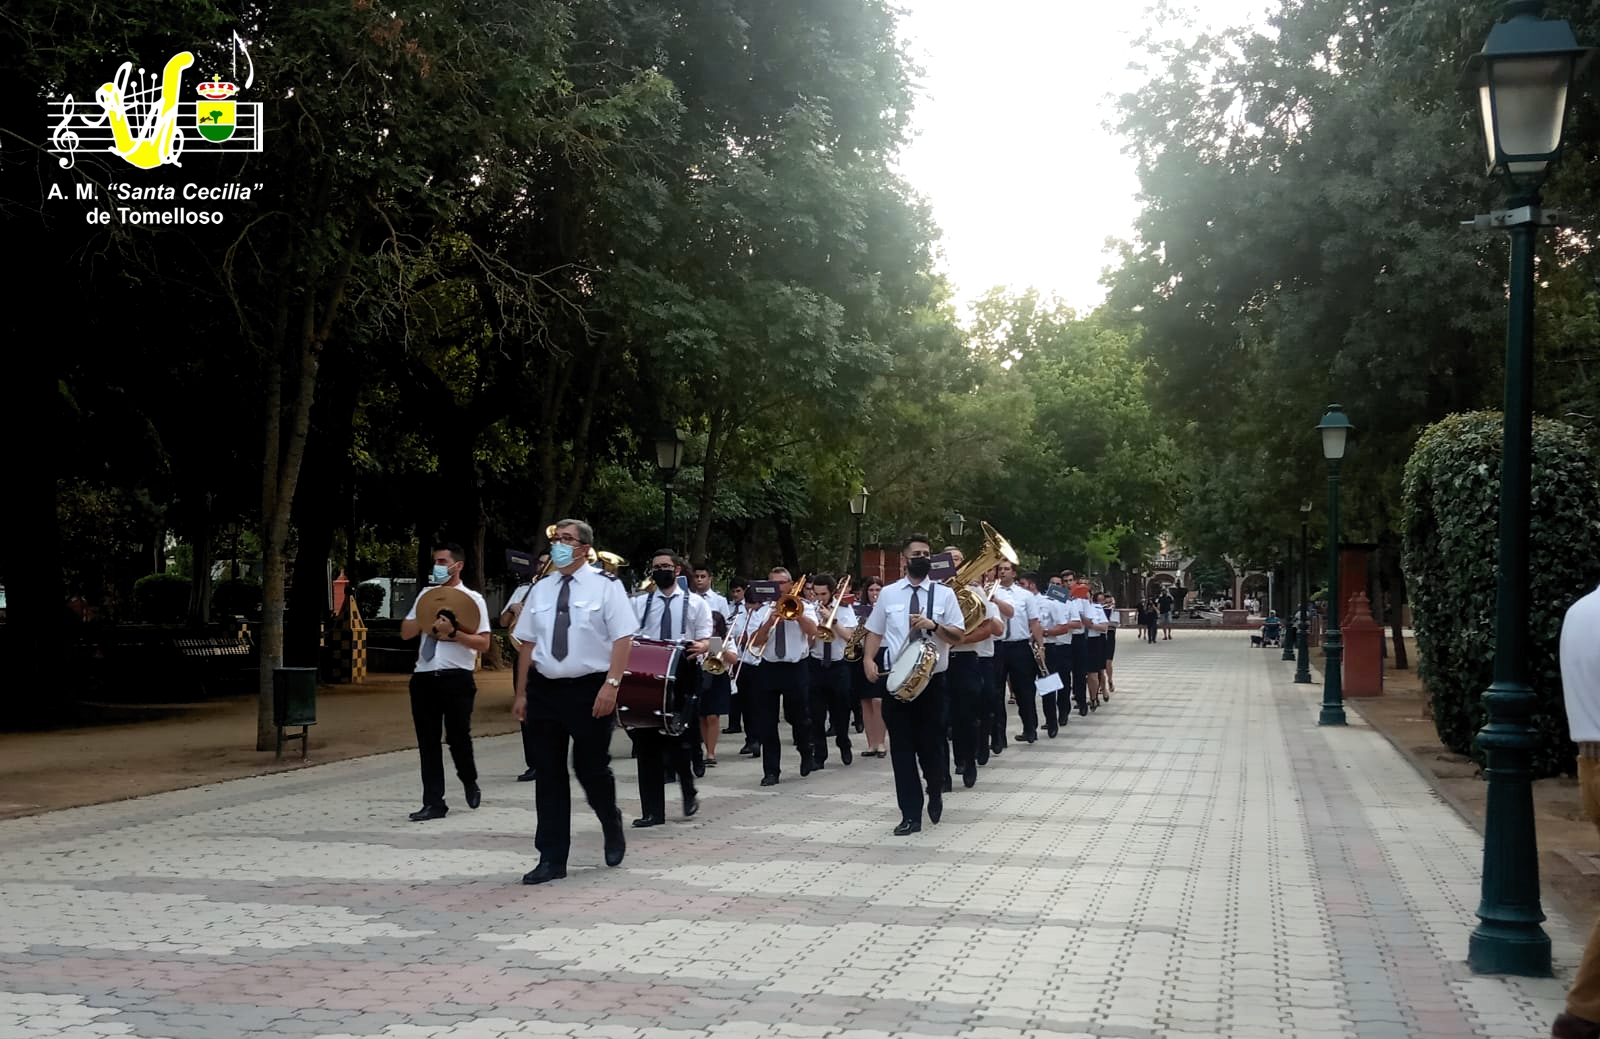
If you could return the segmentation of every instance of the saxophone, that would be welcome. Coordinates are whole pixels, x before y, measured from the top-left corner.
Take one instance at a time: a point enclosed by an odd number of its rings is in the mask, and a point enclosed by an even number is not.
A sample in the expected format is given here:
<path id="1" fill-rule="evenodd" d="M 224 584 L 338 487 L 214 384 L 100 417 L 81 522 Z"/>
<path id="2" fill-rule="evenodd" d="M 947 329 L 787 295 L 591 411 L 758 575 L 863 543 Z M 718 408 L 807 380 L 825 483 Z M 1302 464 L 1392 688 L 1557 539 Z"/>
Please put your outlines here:
<path id="1" fill-rule="evenodd" d="M 842 651 L 842 658 L 846 661 L 853 662 L 858 661 L 863 657 L 865 640 L 867 633 L 866 614 L 858 614 L 857 623 L 845 645 Z"/>

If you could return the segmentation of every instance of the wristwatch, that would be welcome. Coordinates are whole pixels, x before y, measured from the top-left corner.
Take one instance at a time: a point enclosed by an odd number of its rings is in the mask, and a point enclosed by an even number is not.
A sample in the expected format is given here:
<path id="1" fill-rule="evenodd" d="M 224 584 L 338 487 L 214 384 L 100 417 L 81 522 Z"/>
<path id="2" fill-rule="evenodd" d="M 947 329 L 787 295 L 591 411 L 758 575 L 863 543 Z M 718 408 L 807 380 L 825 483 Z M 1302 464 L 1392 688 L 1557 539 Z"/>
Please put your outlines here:
<path id="1" fill-rule="evenodd" d="M 619 678 L 609 677 L 604 680 L 606 685 L 616 688 L 620 688 L 621 682 Z"/>

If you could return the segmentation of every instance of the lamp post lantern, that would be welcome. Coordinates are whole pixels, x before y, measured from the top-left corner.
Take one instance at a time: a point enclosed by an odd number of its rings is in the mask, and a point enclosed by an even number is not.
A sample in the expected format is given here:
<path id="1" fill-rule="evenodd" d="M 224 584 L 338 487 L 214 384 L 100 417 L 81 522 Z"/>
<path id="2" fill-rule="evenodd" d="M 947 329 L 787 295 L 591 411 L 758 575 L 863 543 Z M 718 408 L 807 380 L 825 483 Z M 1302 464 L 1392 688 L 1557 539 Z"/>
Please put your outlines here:
<path id="1" fill-rule="evenodd" d="M 1323 453 L 1328 466 L 1329 509 L 1328 582 L 1328 614 L 1323 646 L 1325 655 L 1323 700 L 1319 720 L 1319 725 L 1345 725 L 1347 721 L 1342 700 L 1342 634 L 1340 628 L 1340 592 L 1338 546 L 1340 534 L 1339 492 L 1340 488 L 1340 466 L 1353 426 L 1339 404 L 1332 404 L 1317 427 L 1322 437 Z"/>
<path id="2" fill-rule="evenodd" d="M 948 517 L 948 528 L 950 533 L 953 538 L 958 538 L 964 533 L 965 521 L 963 514 L 957 511 L 952 511 Z"/>
<path id="3" fill-rule="evenodd" d="M 681 467 L 685 437 L 682 431 L 667 425 L 662 429 L 655 443 L 657 464 L 664 477 L 664 519 L 663 530 L 664 544 L 674 546 L 672 518 L 672 493 L 675 474 Z"/>
<path id="4" fill-rule="evenodd" d="M 1487 719 L 1475 740 L 1484 753 L 1487 796 L 1479 921 L 1469 940 L 1468 965 L 1475 972 L 1543 976 L 1551 974 L 1551 942 L 1541 926 L 1544 916 L 1540 903 L 1530 755 L 1539 741 L 1529 722 L 1537 703 L 1527 676 L 1528 552 L 1531 459 L 1535 235 L 1555 220 L 1541 208 L 1540 185 L 1559 155 L 1570 85 L 1593 51 L 1579 46 L 1567 21 L 1542 19 L 1543 0 L 1513 0 L 1465 71 L 1461 85 L 1477 90 L 1489 171 L 1508 183 L 1508 209 L 1473 221 L 1474 225 L 1505 228 L 1511 236 L 1498 546 L 1498 575 L 1493 680 L 1483 696 Z"/>
<path id="5" fill-rule="evenodd" d="M 862 568 L 862 522 L 867 509 L 868 489 L 863 485 L 857 494 L 851 496 L 849 500 L 849 509 L 855 520 L 854 563 L 853 572 L 859 579 Z"/>

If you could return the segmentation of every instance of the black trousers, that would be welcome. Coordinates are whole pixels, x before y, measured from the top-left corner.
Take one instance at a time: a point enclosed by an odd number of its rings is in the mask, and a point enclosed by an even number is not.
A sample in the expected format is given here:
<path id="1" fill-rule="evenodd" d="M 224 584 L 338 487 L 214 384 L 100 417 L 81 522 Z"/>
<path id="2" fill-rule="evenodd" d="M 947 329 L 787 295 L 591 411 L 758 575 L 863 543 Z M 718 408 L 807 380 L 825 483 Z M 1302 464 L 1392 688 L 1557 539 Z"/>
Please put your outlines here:
<path id="1" fill-rule="evenodd" d="M 566 752 L 570 741 L 572 766 L 588 802 L 605 830 L 620 827 L 614 776 L 609 764 L 609 746 L 615 715 L 593 718 L 593 704 L 605 677 L 603 672 L 571 679 L 547 679 L 534 672 L 529 675 L 528 719 L 535 732 L 536 805 L 537 813 L 535 844 L 541 860 L 566 865 L 571 842 L 571 791 Z"/>
<path id="2" fill-rule="evenodd" d="M 684 802 L 693 799 L 697 795 L 692 768 L 694 745 L 688 732 L 675 737 L 660 729 L 631 729 L 628 734 L 635 746 L 641 814 L 646 817 L 665 818 L 665 772 L 669 767 L 676 773 Z M 697 734 L 698 726 L 692 724 L 691 729 Z"/>
<path id="3" fill-rule="evenodd" d="M 808 707 L 811 736 L 810 746 L 813 760 L 820 763 L 828 760 L 827 727 L 831 722 L 836 746 L 842 751 L 851 748 L 851 704 L 854 699 L 851 671 L 852 666 L 838 659 L 828 665 L 813 657 L 808 659 L 809 679 Z"/>
<path id="4" fill-rule="evenodd" d="M 952 652 L 949 657 L 949 667 L 946 673 L 946 685 L 950 734 L 954 763 L 958 769 L 975 760 L 979 740 L 985 737 L 987 730 L 981 730 L 980 710 L 986 688 L 985 675 L 989 661 L 977 656 L 976 652 Z"/>
<path id="5" fill-rule="evenodd" d="M 985 673 L 985 685 L 987 709 L 988 731 L 992 750 L 998 752 L 1008 745 L 1007 729 L 1008 715 L 1006 698 L 1005 657 L 1002 643 L 996 641 L 994 655 L 986 660 L 988 667 Z"/>
<path id="6" fill-rule="evenodd" d="M 1047 668 L 1062 679 L 1062 688 L 1056 692 L 1041 696 L 1043 712 L 1046 724 L 1066 725 L 1070 716 L 1070 696 L 1073 679 L 1071 666 L 1072 652 L 1071 644 L 1047 644 L 1044 649 Z"/>
<path id="7" fill-rule="evenodd" d="M 924 788 L 931 792 L 941 792 L 946 774 L 947 751 L 944 735 L 944 703 L 947 687 L 947 672 L 933 675 L 924 691 L 909 704 L 890 696 L 885 697 L 883 711 L 890 742 L 890 755 L 901 818 L 921 821 L 924 803 Z"/>
<path id="8" fill-rule="evenodd" d="M 1074 701 L 1079 710 L 1080 715 L 1086 715 L 1088 711 L 1087 691 L 1088 655 L 1087 637 L 1080 635 L 1075 637 L 1072 646 L 1073 650 L 1071 687 Z"/>
<path id="9" fill-rule="evenodd" d="M 1003 655 L 1005 675 L 1016 703 L 1018 716 L 1022 726 L 1022 736 L 1027 739 L 1036 736 L 1038 728 L 1038 708 L 1036 695 L 1037 667 L 1029 639 L 1020 639 L 1016 641 L 999 643 L 996 656 Z"/>
<path id="10" fill-rule="evenodd" d="M 782 745 L 778 733 L 780 702 L 784 718 L 789 724 L 803 760 L 810 759 L 812 746 L 808 698 L 809 673 L 805 661 L 790 663 L 767 661 L 755 668 L 747 668 L 741 672 L 741 684 L 748 676 L 755 679 L 748 708 L 752 713 L 754 739 L 761 744 L 764 775 L 776 776 L 781 774 Z"/>
<path id="11" fill-rule="evenodd" d="M 452 668 L 413 673 L 409 686 L 411 710 L 418 743 L 424 805 L 445 806 L 445 781 L 441 745 L 441 725 L 458 777 L 465 787 L 476 784 L 478 778 L 470 734 L 470 723 L 475 697 L 475 683 L 471 670 Z"/>

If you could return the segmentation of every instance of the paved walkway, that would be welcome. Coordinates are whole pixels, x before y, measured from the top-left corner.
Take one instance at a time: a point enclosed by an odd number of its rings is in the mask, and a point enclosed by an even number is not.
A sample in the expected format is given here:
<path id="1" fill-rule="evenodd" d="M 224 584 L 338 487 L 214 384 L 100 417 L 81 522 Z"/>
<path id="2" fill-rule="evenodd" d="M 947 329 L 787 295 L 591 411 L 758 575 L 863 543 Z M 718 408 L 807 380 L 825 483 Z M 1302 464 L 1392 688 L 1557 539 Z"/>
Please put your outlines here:
<path id="1" fill-rule="evenodd" d="M 1129 1037 L 1502 1038 L 1543 1036 L 1562 1001 L 1563 981 L 1473 977 L 1463 963 L 1477 895 L 1479 840 L 1379 735 L 1359 723 L 1331 731 L 1315 726 L 1317 686 L 1294 686 L 1280 654 L 1248 651 L 1239 633 L 1185 633 L 1170 643 L 1120 645 L 1118 696 L 1097 714 L 1073 720 L 1058 739 L 1012 747 L 982 770 L 977 788 L 948 794 L 943 824 L 897 839 L 889 762 L 870 759 L 762 789 L 758 765 L 731 752 L 702 784 L 702 813 L 650 831 L 632 831 L 625 865 L 606 870 L 593 814 L 578 812 L 570 877 L 535 889 L 517 883 L 532 863 L 532 789 L 511 781 L 522 765 L 515 737 L 479 741 L 485 803 L 432 823 L 406 822 L 419 800 L 414 753 L 395 754 L 0 823 L 0 1039 L 116 1036 L 167 1039 L 285 1036 L 468 1039 L 542 1035 L 605 1039 Z M 1568 977 L 1582 938 L 1558 919 L 1551 922 L 1559 974 Z M 631 761 L 617 761 L 625 814 L 637 814 Z"/>

